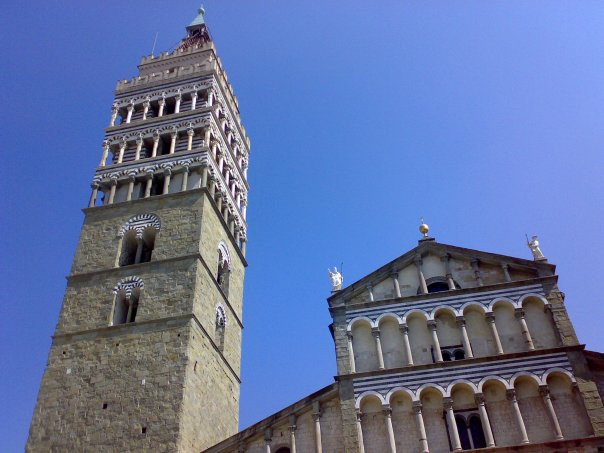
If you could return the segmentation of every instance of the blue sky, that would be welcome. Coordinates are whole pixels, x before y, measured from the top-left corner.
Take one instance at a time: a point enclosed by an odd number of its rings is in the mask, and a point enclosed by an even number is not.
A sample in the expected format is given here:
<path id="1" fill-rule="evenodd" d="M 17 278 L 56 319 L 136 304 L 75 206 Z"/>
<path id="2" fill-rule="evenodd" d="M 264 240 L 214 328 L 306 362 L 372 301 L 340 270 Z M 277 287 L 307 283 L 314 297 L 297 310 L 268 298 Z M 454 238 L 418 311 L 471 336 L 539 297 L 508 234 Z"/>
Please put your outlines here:
<path id="1" fill-rule="evenodd" d="M 598 326 L 604 315 L 600 292 L 604 264 L 603 167 L 604 124 L 604 3 L 544 1 L 437 2 L 413 1 L 213 1 L 206 1 L 206 19 L 240 103 L 243 121 L 251 138 L 248 267 L 245 289 L 241 419 L 242 428 L 333 381 L 335 363 L 326 300 L 330 290 L 325 268 L 344 262 L 344 279 L 349 284 L 416 245 L 418 220 L 423 215 L 439 242 L 527 258 L 531 257 L 523 235 L 539 234 L 545 255 L 557 266 L 568 309 L 580 339 L 589 349 L 604 350 L 604 339 Z M 107 1 L 97 2 L 22 1 L 4 5 L 0 25 L 3 69 L 0 73 L 3 170 L 0 233 L 3 295 L 0 320 L 0 387 L 3 392 L 0 431 L 4 451 L 22 451 L 83 216 L 93 170 L 100 157 L 103 129 L 108 122 L 115 81 L 134 76 L 141 56 L 150 53 L 155 33 L 159 32 L 157 51 L 169 49 L 178 42 L 199 6 L 196 1 Z"/>

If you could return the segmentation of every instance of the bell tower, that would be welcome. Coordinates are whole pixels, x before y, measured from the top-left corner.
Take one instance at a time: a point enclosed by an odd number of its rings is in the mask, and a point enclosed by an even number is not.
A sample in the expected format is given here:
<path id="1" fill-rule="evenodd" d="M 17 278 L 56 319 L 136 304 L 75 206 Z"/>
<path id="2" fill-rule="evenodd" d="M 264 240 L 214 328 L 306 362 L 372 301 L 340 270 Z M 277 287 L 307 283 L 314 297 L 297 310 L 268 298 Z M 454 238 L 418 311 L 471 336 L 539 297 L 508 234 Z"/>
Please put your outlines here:
<path id="1" fill-rule="evenodd" d="M 93 177 L 91 194 L 57 324 L 30 429 L 26 450 L 33 452 L 60 451 L 201 451 L 238 431 L 243 288 L 246 238 L 247 172 L 250 143 L 240 120 L 238 104 L 200 10 L 194 21 L 186 29 L 187 34 L 174 51 L 142 58 L 136 78 L 117 82 L 111 117 L 103 138 L 102 157 Z"/>

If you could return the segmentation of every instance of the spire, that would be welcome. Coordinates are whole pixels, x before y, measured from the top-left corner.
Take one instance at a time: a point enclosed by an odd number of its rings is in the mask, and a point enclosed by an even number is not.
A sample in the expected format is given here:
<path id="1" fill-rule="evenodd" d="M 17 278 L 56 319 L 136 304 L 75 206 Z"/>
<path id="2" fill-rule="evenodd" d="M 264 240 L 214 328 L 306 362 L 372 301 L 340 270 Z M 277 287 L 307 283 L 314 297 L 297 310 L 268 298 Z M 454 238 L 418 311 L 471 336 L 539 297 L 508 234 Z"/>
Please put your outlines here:
<path id="1" fill-rule="evenodd" d="M 198 13 L 197 17 L 185 28 L 190 32 L 193 29 L 205 25 L 204 14 L 205 16 L 205 10 L 203 6 L 203 5 L 198 9 Z"/>

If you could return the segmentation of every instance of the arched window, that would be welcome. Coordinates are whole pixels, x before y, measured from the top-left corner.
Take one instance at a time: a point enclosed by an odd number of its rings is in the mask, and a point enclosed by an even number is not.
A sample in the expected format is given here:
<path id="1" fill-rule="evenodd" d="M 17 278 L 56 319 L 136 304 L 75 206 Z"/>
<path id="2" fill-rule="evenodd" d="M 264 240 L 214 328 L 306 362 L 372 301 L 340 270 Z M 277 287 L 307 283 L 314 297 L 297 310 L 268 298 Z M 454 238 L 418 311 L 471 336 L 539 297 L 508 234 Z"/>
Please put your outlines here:
<path id="1" fill-rule="evenodd" d="M 469 434 L 465 418 L 460 415 L 456 415 L 455 418 L 456 424 L 461 446 L 463 450 L 468 450 L 472 448 Z"/>
<path id="2" fill-rule="evenodd" d="M 216 279 L 220 287 L 224 293 L 228 296 L 229 278 L 230 273 L 231 269 L 231 262 L 229 253 L 227 248 L 224 242 L 220 242 L 218 249 L 218 259 L 217 274 Z"/>
<path id="3" fill-rule="evenodd" d="M 277 452 L 274 453 L 290 453 L 291 451 L 289 447 L 282 447 L 275 451 Z"/>
<path id="4" fill-rule="evenodd" d="M 435 282 L 433 283 L 432 283 L 427 286 L 428 292 L 428 293 L 432 293 L 444 291 L 448 291 L 449 287 L 447 283 L 443 282 Z"/>
<path id="5" fill-rule="evenodd" d="M 143 281 L 138 277 L 130 277 L 123 279 L 113 290 L 115 296 L 112 316 L 111 319 L 111 325 L 115 325 L 135 322 L 141 292 L 144 287 Z"/>
<path id="6" fill-rule="evenodd" d="M 154 247 L 156 235 L 160 228 L 160 222 L 158 217 L 152 214 L 143 214 L 131 218 L 122 227 L 118 233 L 118 237 L 123 237 L 119 265 L 124 266 L 146 262 L 150 261 Z"/>
<path id="7" fill-rule="evenodd" d="M 486 448 L 486 440 L 485 438 L 481 420 L 479 414 L 472 414 L 469 418 L 469 431 L 472 437 L 473 448 L 477 449 L 480 448 Z"/>
<path id="8" fill-rule="evenodd" d="M 224 344 L 224 337 L 227 321 L 227 317 L 224 308 L 221 304 L 216 305 L 215 326 L 215 342 L 219 350 L 223 352 Z"/>

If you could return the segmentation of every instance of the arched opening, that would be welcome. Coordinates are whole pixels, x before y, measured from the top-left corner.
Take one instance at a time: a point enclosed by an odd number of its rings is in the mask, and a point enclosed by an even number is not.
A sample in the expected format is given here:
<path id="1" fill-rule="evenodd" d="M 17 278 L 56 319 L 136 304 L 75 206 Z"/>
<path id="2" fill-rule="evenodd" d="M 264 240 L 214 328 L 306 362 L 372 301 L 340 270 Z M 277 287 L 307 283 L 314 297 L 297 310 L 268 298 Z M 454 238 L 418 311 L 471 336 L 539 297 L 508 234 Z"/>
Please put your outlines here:
<path id="1" fill-rule="evenodd" d="M 445 416 L 443 402 L 443 395 L 441 391 L 436 388 L 429 387 L 422 390 L 420 396 L 420 400 L 422 404 L 422 412 L 429 445 L 430 451 L 439 452 L 450 451 L 450 446 L 449 439 L 445 422 Z"/>
<path id="2" fill-rule="evenodd" d="M 368 321 L 364 320 L 357 320 L 352 326 L 351 330 L 353 341 L 353 348 L 356 370 L 358 372 L 374 370 L 378 369 L 379 362 L 378 364 L 377 350 L 375 340 L 372 334 L 372 328 Z"/>
<path id="3" fill-rule="evenodd" d="M 466 324 L 466 328 L 474 357 L 481 357 L 493 355 L 497 352 L 493 335 L 486 318 L 484 307 L 472 304 L 466 307 L 463 312 L 464 317 Z"/>
<path id="4" fill-rule="evenodd" d="M 472 444 L 473 444 L 472 448 L 478 449 L 479 448 L 486 448 L 486 441 L 482 424 L 479 414 L 472 414 L 469 418 L 469 432 L 471 436 Z"/>
<path id="5" fill-rule="evenodd" d="M 524 300 L 522 305 L 525 315 L 526 322 L 532 338 L 535 348 L 549 348 L 559 346 L 558 336 L 555 329 L 551 315 L 547 311 L 547 307 L 541 299 L 537 297 L 529 297 Z"/>
<path id="6" fill-rule="evenodd" d="M 229 279 L 231 268 L 230 256 L 229 255 L 228 250 L 223 242 L 220 242 L 218 249 L 218 260 L 216 280 L 217 280 L 219 286 L 222 290 L 227 297 L 228 295 L 229 283 Z"/>
<path id="7" fill-rule="evenodd" d="M 547 380 L 547 384 L 551 397 L 552 403 L 560 425 L 564 439 L 570 439 L 584 437 L 591 435 L 593 431 L 580 393 L 573 383 L 570 377 L 565 373 L 555 371 L 548 375 Z"/>
<path id="8" fill-rule="evenodd" d="M 465 359 L 465 351 L 462 349 L 456 349 L 455 351 L 454 349 L 453 356 L 454 360 L 461 360 Z"/>
<path id="9" fill-rule="evenodd" d="M 409 315 L 406 320 L 410 345 L 414 362 L 416 365 L 432 363 L 434 362 L 432 355 L 432 338 L 427 326 L 427 317 L 422 313 L 416 312 Z"/>
<path id="10" fill-rule="evenodd" d="M 539 385 L 535 378 L 527 375 L 518 377 L 514 383 L 518 402 L 524 423 L 531 443 L 544 442 L 555 439 L 555 434 L 549 418 L 545 404 L 539 392 Z"/>
<path id="11" fill-rule="evenodd" d="M 448 291 L 449 287 L 447 283 L 443 282 L 434 282 L 428 285 L 427 284 L 428 293 L 433 293 L 437 292 Z"/>
<path id="12" fill-rule="evenodd" d="M 515 316 L 515 308 L 511 301 L 503 300 L 496 303 L 493 308 L 493 312 L 495 316 L 495 322 L 504 353 L 525 352 L 528 348 L 524 339 L 519 321 Z"/>
<path id="13" fill-rule="evenodd" d="M 136 254 L 138 246 L 138 242 L 135 230 L 129 230 L 123 235 L 122 246 L 122 251 L 119 266 L 125 266 L 135 264 L 136 260 Z"/>
<path id="14" fill-rule="evenodd" d="M 121 291 L 116 294 L 112 324 L 116 325 L 135 322 L 138 308 L 139 294 L 138 288 L 129 293 Z"/>
<path id="15" fill-rule="evenodd" d="M 484 396 L 493 435 L 497 446 L 503 446 L 519 444 L 522 440 L 520 432 L 517 425 L 514 421 L 515 419 L 514 410 L 511 403 L 508 399 L 506 386 L 503 382 L 496 379 L 486 381 L 483 385 L 482 390 Z"/>
<path id="16" fill-rule="evenodd" d="M 389 316 L 381 319 L 379 325 L 380 337 L 382 349 L 385 368 L 403 367 L 406 363 L 404 353 L 403 337 L 397 319 Z"/>
<path id="17" fill-rule="evenodd" d="M 360 406 L 362 415 L 361 424 L 363 436 L 363 440 L 365 453 L 382 453 L 389 450 L 388 441 L 388 435 L 385 426 L 381 400 L 377 396 L 371 395 L 367 395 L 362 400 Z"/>
<path id="18" fill-rule="evenodd" d="M 146 227 L 142 234 L 142 240 L 141 247 L 142 247 L 140 259 L 140 263 L 151 261 L 151 258 L 155 243 L 156 229 L 152 227 Z"/>
<path id="19" fill-rule="evenodd" d="M 447 361 L 454 360 L 458 360 L 459 354 L 456 352 L 459 350 L 463 351 L 461 335 L 459 327 L 457 323 L 455 314 L 451 309 L 443 308 L 436 311 L 435 318 L 438 338 L 443 359 Z M 444 359 L 446 355 L 448 359 Z"/>
<path id="20" fill-rule="evenodd" d="M 415 415 L 414 413 L 412 399 L 409 393 L 401 390 L 392 394 L 389 401 L 392 412 L 392 422 L 394 431 L 395 441 L 397 451 L 401 452 L 408 451 L 412 448 L 417 447 L 417 439 L 413 436 L 408 435 L 416 429 Z"/>
<path id="21" fill-rule="evenodd" d="M 455 419 L 456 422 L 458 435 L 460 440 L 461 448 L 464 450 L 468 450 L 472 448 L 472 446 L 465 417 L 456 414 Z"/>
<path id="22" fill-rule="evenodd" d="M 274 453 L 290 453 L 290 451 L 291 451 L 289 447 L 282 447 L 275 451 L 277 452 Z"/>
<path id="23" fill-rule="evenodd" d="M 224 348 L 224 342 L 225 330 L 227 321 L 226 314 L 224 308 L 220 305 L 216 306 L 215 327 L 215 341 L 217 348 L 222 352 Z"/>

